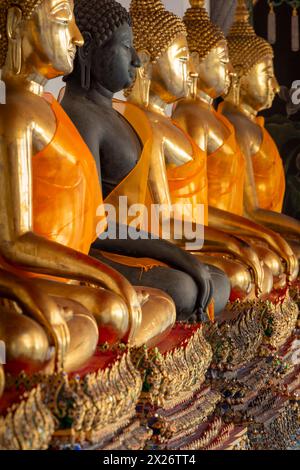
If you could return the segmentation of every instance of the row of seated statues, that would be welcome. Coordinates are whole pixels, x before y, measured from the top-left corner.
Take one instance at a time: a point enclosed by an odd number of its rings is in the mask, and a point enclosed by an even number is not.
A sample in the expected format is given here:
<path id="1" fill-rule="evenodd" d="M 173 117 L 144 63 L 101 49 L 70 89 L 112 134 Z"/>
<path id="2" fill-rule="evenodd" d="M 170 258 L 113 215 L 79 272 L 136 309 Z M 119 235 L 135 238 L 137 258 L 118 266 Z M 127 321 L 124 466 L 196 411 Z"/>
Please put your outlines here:
<path id="1" fill-rule="evenodd" d="M 244 301 L 259 299 L 263 301 L 276 289 L 288 289 L 298 276 L 300 252 L 300 222 L 281 213 L 285 189 L 284 171 L 279 153 L 258 112 L 271 106 L 278 87 L 274 73 L 272 47 L 264 40 L 255 35 L 244 0 L 239 1 L 234 22 L 227 37 L 211 22 L 202 0 L 191 0 L 183 20 L 166 10 L 160 0 L 131 0 L 130 13 L 115 0 L 3 0 L 0 6 L 0 66 L 5 87 L 5 104 L 0 104 L 0 186 L 2 190 L 0 236 L 0 338 L 6 345 L 7 362 L 0 372 L 0 394 L 4 388 L 5 374 L 64 371 L 76 371 L 92 357 L 99 343 L 155 346 L 167 336 L 175 322 L 217 322 L 229 300 L 239 299 L 242 310 Z M 158 213 L 157 234 L 150 233 L 152 225 L 143 220 L 138 238 L 104 236 L 108 225 L 118 234 L 131 223 L 129 219 L 122 223 L 104 217 L 104 205 L 113 206 L 118 216 L 120 198 L 126 196 L 128 207 L 139 203 L 150 211 L 151 205 L 190 207 L 190 224 L 204 226 L 204 241 L 200 250 L 183 236 L 166 239 L 162 227 L 166 213 Z M 57 100 L 43 89 L 48 81 L 60 75 L 66 83 Z M 125 89 L 126 101 L 115 100 L 113 95 Z M 167 215 L 171 228 L 177 224 L 176 213 Z M 199 221 L 195 215 L 199 203 L 203 208 L 203 220 Z M 216 110 L 214 102 L 222 96 L 223 100 Z"/>

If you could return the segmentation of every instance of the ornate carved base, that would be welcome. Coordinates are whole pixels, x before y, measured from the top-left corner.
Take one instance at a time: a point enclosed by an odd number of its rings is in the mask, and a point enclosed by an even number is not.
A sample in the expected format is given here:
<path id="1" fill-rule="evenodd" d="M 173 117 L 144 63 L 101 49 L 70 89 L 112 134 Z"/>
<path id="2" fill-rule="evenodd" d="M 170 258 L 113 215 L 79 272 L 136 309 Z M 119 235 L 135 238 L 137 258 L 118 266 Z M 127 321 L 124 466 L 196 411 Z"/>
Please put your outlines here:
<path id="1" fill-rule="evenodd" d="M 252 359 L 257 353 L 262 343 L 264 334 L 262 326 L 262 319 L 265 309 L 265 305 L 250 301 L 246 302 L 241 302 L 237 301 L 228 305 L 218 323 L 210 324 L 206 324 L 205 329 L 205 337 L 212 347 L 213 353 L 213 366 L 219 369 L 233 368 L 237 365 L 240 365 Z"/>
<path id="2" fill-rule="evenodd" d="M 148 426 L 153 430 L 153 435 L 150 443 L 148 443 L 148 448 L 171 449 L 179 449 L 182 444 L 190 440 L 190 436 L 197 432 L 198 427 L 207 421 L 215 411 L 216 406 L 220 399 L 220 394 L 216 391 L 212 391 L 207 385 L 198 392 L 188 401 L 169 410 L 143 407 L 138 409 L 147 421 Z"/>
<path id="3" fill-rule="evenodd" d="M 105 442 L 107 443 L 107 436 L 113 436 L 129 424 L 136 413 L 135 409 L 142 386 L 142 381 L 139 373 L 133 366 L 129 352 L 122 348 L 114 350 L 98 350 L 86 366 L 75 374 L 62 373 L 53 375 L 45 375 L 37 374 L 29 378 L 25 374 L 21 374 L 17 379 L 8 379 L 8 387 L 10 383 L 18 389 L 31 388 L 37 384 L 41 386 L 41 393 L 43 402 L 50 411 L 55 422 L 55 430 L 51 443 L 51 447 L 60 448 L 76 445 L 83 446 Z"/>
<path id="4" fill-rule="evenodd" d="M 134 420 L 131 424 L 126 427 L 119 435 L 114 436 L 110 444 L 103 447 L 102 450 L 141 450 L 145 448 L 146 444 L 152 436 L 152 431 L 148 428 L 141 425 L 139 420 Z"/>
<path id="5" fill-rule="evenodd" d="M 286 449 L 291 445 L 300 425 L 299 418 L 299 384 L 300 350 L 299 339 L 294 336 L 289 338 L 283 346 L 278 350 L 278 354 L 267 357 L 258 357 L 245 366 L 229 371 L 211 371 L 212 384 L 222 395 L 222 400 L 218 407 L 218 413 L 225 422 L 248 427 L 249 440 L 253 449 Z"/>
<path id="6" fill-rule="evenodd" d="M 41 388 L 37 386 L 28 393 L 21 396 L 19 402 L 10 407 L 4 417 L 0 417 L 0 450 L 42 450 L 48 448 L 55 426 L 54 419 L 51 413 L 44 404 L 42 398 Z"/>
<path id="7" fill-rule="evenodd" d="M 65 435 L 57 433 L 53 436 L 51 443 L 53 449 L 74 450 L 130 450 L 132 451 L 144 449 L 146 443 L 151 437 L 152 431 L 141 424 L 139 419 L 134 417 L 122 427 L 120 422 L 118 422 L 118 430 L 113 430 L 112 426 L 109 429 L 105 428 L 102 433 L 102 437 L 99 436 L 97 443 L 93 444 L 84 441 L 82 444 L 71 442 L 68 434 Z"/>
<path id="8" fill-rule="evenodd" d="M 293 284 L 290 289 L 290 295 L 292 299 L 298 306 L 298 307 L 300 311 L 300 279 L 297 279 L 297 281 L 293 283 Z M 300 319 L 297 320 L 300 321 Z M 299 325 L 300 327 L 300 324 Z"/>
<path id="9" fill-rule="evenodd" d="M 212 391 L 209 386 L 202 386 L 205 380 L 205 375 L 210 364 L 212 356 L 211 348 L 203 336 L 203 327 L 199 325 L 190 325 L 177 323 L 167 338 L 155 348 L 151 350 L 144 348 L 133 351 L 133 362 L 144 378 L 143 390 L 139 400 L 138 411 L 141 418 L 153 431 L 153 435 L 148 447 L 165 449 L 174 448 L 197 430 L 198 426 L 205 421 L 213 412 L 221 395 L 216 391 Z"/>
<path id="10" fill-rule="evenodd" d="M 153 407 L 168 409 L 172 409 L 177 405 L 190 399 L 201 386 L 205 379 L 205 375 L 211 361 L 212 355 L 211 347 L 204 338 L 203 333 L 203 329 L 201 325 L 190 325 L 182 323 L 177 323 L 167 338 L 155 348 L 149 350 L 144 347 L 132 351 L 132 359 L 135 366 L 140 372 L 143 378 L 143 386 L 142 393 L 140 397 L 140 403 L 149 405 Z"/>
<path id="11" fill-rule="evenodd" d="M 289 294 L 287 293 L 283 300 L 280 301 L 275 304 L 270 302 L 267 303 L 263 318 L 263 325 L 265 334 L 264 343 L 265 344 L 276 350 L 285 343 L 292 334 L 296 327 L 299 313 L 299 308 L 295 301 L 291 298 Z"/>
<path id="12" fill-rule="evenodd" d="M 216 417 L 209 423 L 207 423 L 203 429 L 199 429 L 198 433 L 201 433 L 201 437 L 197 439 L 196 436 L 193 436 L 193 442 L 188 445 L 181 447 L 180 450 L 250 450 L 250 445 L 247 434 L 247 428 L 242 426 L 236 426 L 232 423 L 228 424 L 224 424 L 221 419 Z"/>
<path id="13" fill-rule="evenodd" d="M 299 425 L 298 406 L 292 403 L 288 400 L 281 399 L 269 411 L 262 414 L 259 419 L 257 418 L 254 424 L 249 426 L 248 434 L 252 450 L 285 450 L 293 444 L 293 437 L 299 429 Z"/>
<path id="14" fill-rule="evenodd" d="M 206 324 L 204 332 L 205 337 L 212 347 L 213 353 L 213 367 L 220 369 L 231 369 L 251 361 L 254 357 L 260 354 L 269 355 L 271 351 L 277 350 L 288 338 L 291 335 L 297 324 L 298 312 L 298 307 L 294 300 L 292 300 L 289 294 L 285 292 L 283 298 L 280 292 L 274 292 L 269 300 L 246 301 L 242 302 L 237 301 L 228 305 L 218 323 L 210 324 Z"/>

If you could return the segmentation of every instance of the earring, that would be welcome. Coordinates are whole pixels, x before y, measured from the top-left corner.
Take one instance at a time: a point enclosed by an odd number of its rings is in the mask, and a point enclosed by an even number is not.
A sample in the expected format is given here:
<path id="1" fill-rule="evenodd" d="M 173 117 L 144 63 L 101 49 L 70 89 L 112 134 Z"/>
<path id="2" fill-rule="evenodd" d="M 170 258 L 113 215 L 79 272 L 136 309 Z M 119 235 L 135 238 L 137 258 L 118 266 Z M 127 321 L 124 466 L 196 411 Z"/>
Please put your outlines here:
<path id="1" fill-rule="evenodd" d="M 19 75 L 21 70 L 22 54 L 21 39 L 20 38 L 11 40 L 12 42 L 12 68 L 13 72 L 15 75 Z"/>
<path id="2" fill-rule="evenodd" d="M 150 90 L 151 81 L 145 72 L 145 71 L 142 66 L 138 71 L 139 76 L 140 80 L 140 98 L 143 105 L 143 106 L 147 108 L 149 104 L 149 100 Z"/>
<path id="3" fill-rule="evenodd" d="M 81 72 L 81 87 L 86 90 L 89 90 L 91 81 L 91 71 L 92 49 L 92 35 L 88 32 L 81 32 L 84 39 L 84 45 L 78 49 L 78 56 Z"/>
<path id="4" fill-rule="evenodd" d="M 239 105 L 240 89 L 240 84 L 239 80 L 238 75 L 235 71 L 230 74 L 231 78 L 231 85 L 232 91 L 233 103 L 236 107 L 237 106 Z"/>
<path id="5" fill-rule="evenodd" d="M 91 65 L 89 57 L 84 57 L 79 52 L 79 61 L 81 73 L 81 87 L 86 90 L 89 90 L 90 87 Z"/>
<path id="6" fill-rule="evenodd" d="M 199 75 L 197 73 L 193 72 L 189 74 L 189 79 L 188 83 L 189 91 L 189 97 L 193 100 L 195 100 L 197 96 L 197 92 L 198 78 Z"/>

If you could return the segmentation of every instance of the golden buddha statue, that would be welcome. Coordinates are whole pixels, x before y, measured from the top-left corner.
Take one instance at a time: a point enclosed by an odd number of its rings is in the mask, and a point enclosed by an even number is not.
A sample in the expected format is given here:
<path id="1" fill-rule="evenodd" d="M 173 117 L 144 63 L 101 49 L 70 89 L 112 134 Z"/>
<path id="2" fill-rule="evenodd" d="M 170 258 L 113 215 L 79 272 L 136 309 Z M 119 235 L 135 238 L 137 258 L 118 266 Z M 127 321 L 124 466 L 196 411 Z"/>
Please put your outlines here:
<path id="1" fill-rule="evenodd" d="M 139 132 L 140 125 L 135 117 L 142 110 L 148 121 L 149 130 L 147 147 L 149 152 L 149 139 L 151 144 L 149 179 L 150 188 L 154 203 L 168 205 L 177 203 L 182 206 L 189 204 L 194 207 L 198 204 L 203 204 L 205 209 L 204 221 L 207 226 L 207 183 L 206 156 L 186 133 L 173 121 L 167 116 L 167 106 L 186 96 L 189 77 L 189 54 L 186 35 L 186 29 L 182 20 L 166 10 L 160 0 L 132 0 L 130 8 L 133 26 L 135 48 L 139 54 L 142 65 L 138 72 L 136 82 L 127 94 L 132 109 L 131 113 L 128 105 L 120 105 L 118 109 L 125 116 L 136 130 L 145 146 L 147 142 L 146 132 Z M 249 295 L 251 288 L 251 280 L 248 267 L 253 271 L 257 292 L 269 292 L 272 287 L 272 274 L 268 271 L 264 277 L 264 270 L 255 251 L 245 242 L 214 228 L 206 227 L 204 248 L 196 254 L 201 260 L 224 270 L 230 278 L 233 289 L 237 291 L 239 296 Z M 218 253 L 234 256 L 235 260 L 226 258 Z"/>
<path id="2" fill-rule="evenodd" d="M 74 21 L 72 0 L 6 0 L 0 7 L 0 66 L 6 89 L 6 103 L 0 107 L 0 133 L 1 183 L 3 190 L 0 210 L 1 214 L 0 245 L 1 267 L 7 270 L 4 287 L 1 292 L 3 298 L 13 298 L 19 305 L 0 308 L 0 337 L 6 344 L 8 361 L 4 369 L 13 372 L 39 370 L 52 373 L 54 367 L 68 371 L 76 370 L 92 356 L 103 331 L 110 342 L 127 341 L 134 345 L 150 344 L 153 339 L 160 340 L 175 322 L 175 308 L 170 298 L 159 290 L 134 289 L 124 277 L 103 262 L 87 256 L 91 244 L 96 237 L 97 208 L 103 204 L 95 162 L 76 129 L 53 97 L 44 95 L 44 86 L 47 80 L 72 71 L 76 47 L 83 45 L 83 39 Z"/>
<path id="3" fill-rule="evenodd" d="M 260 257 L 272 272 L 275 283 L 281 287 L 285 285 L 285 276 L 281 276 L 283 271 L 281 259 L 285 260 L 288 277 L 293 280 L 297 274 L 297 264 L 293 252 L 284 239 L 274 232 L 243 217 L 243 198 L 246 167 L 245 161 L 237 143 L 233 126 L 220 112 L 216 112 L 213 106 L 213 100 L 225 94 L 229 91 L 231 66 L 229 62 L 228 50 L 225 37 L 220 28 L 213 24 L 204 5 L 204 1 L 190 0 L 191 8 L 187 9 L 183 19 L 187 29 L 187 40 L 196 75 L 195 95 L 179 101 L 174 108 L 173 117 L 207 155 L 208 193 L 208 201 L 209 205 L 208 220 L 211 227 L 218 228 L 241 237 L 251 244 Z M 266 243 L 267 247 L 253 242 L 252 236 Z"/>
<path id="4" fill-rule="evenodd" d="M 230 121 L 235 128 L 238 143 L 246 160 L 246 175 L 244 197 L 244 214 L 254 221 L 279 233 L 289 242 L 297 258 L 299 259 L 299 246 L 300 222 L 285 215 L 281 214 L 282 205 L 285 191 L 285 176 L 281 158 L 274 142 L 264 126 L 264 121 L 262 117 L 257 117 L 258 112 L 271 107 L 275 94 L 280 90 L 274 74 L 273 61 L 273 50 L 270 44 L 262 38 L 258 37 L 249 22 L 249 13 L 244 1 L 239 0 L 234 22 L 227 38 L 230 60 L 237 75 L 236 87 L 232 87 L 225 100 L 222 112 Z M 297 264 L 294 271 L 297 272 Z"/>

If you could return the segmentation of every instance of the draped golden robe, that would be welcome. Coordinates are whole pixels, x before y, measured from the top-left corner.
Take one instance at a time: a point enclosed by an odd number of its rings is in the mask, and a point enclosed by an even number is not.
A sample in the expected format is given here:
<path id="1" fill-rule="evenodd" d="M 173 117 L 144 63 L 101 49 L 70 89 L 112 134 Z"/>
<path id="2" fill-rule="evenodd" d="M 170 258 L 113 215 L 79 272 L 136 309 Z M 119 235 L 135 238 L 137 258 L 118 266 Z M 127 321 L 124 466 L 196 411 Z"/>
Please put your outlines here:
<path id="1" fill-rule="evenodd" d="M 259 151 L 252 157 L 252 161 L 259 206 L 260 208 L 277 212 L 281 212 L 285 193 L 285 175 L 282 161 L 279 152 L 275 143 L 265 128 L 263 117 L 257 117 L 256 120 L 261 129 L 263 137 Z"/>
<path id="2" fill-rule="evenodd" d="M 44 98 L 49 104 L 56 119 L 57 126 L 51 142 L 40 151 L 32 157 L 32 181 L 33 229 L 36 234 L 88 255 L 92 242 L 97 238 L 96 227 L 103 217 L 97 217 L 97 209 L 103 205 L 102 193 L 100 188 L 97 169 L 93 156 L 74 125 L 60 105 L 51 94 L 45 93 Z M 14 267 L 1 260 L 1 265 L 10 271 L 31 277 L 36 275 Z M 101 224 L 105 227 L 105 221 Z"/>
<path id="3" fill-rule="evenodd" d="M 207 157 L 208 191 L 208 201 L 210 206 L 239 215 L 243 215 L 243 199 L 245 179 L 246 169 L 246 165 L 244 157 L 237 143 L 235 132 L 233 125 L 219 112 L 214 111 L 216 118 L 222 122 L 229 132 L 229 136 L 223 143 L 221 147 Z"/>
<path id="4" fill-rule="evenodd" d="M 138 135 L 143 145 L 142 153 L 136 166 L 112 192 L 106 199 L 105 203 L 117 204 L 120 195 L 126 195 L 128 198 L 128 205 L 138 203 L 146 205 L 149 215 L 151 212 L 151 205 L 153 201 L 151 194 L 151 190 L 148 183 L 153 139 L 153 132 L 150 121 L 144 111 L 131 103 L 114 100 L 114 109 L 124 116 L 126 120 L 130 123 Z M 202 204 L 204 207 L 204 222 L 207 226 L 208 215 L 207 190 L 208 189 L 207 180 L 206 158 L 205 155 L 188 135 L 172 120 L 172 124 L 177 127 L 180 132 L 184 133 L 186 138 L 191 144 L 193 156 L 193 160 L 181 166 L 166 166 L 169 189 L 172 204 L 177 204 L 181 207 L 189 203 L 193 208 L 197 204 Z"/>

